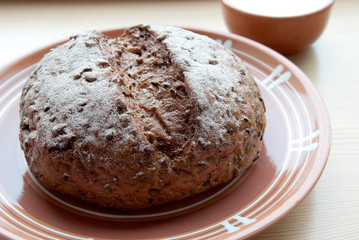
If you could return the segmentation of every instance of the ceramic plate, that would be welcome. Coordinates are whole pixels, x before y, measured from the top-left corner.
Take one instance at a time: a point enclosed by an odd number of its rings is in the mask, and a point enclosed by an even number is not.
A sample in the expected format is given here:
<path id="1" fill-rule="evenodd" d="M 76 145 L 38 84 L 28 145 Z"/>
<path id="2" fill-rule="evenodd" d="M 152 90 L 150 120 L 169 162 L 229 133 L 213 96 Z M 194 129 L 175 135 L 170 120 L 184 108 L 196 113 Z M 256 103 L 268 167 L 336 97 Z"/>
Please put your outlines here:
<path id="1" fill-rule="evenodd" d="M 47 191 L 34 181 L 29 173 L 18 141 L 19 111 L 19 99 L 22 86 L 36 64 L 52 46 L 43 49 L 7 67 L 0 72 L 0 235 L 13 239 L 141 239 L 237 239 L 249 237 L 263 230 L 284 216 L 304 199 L 317 182 L 325 166 L 330 148 L 330 123 L 325 105 L 310 81 L 294 64 L 275 52 L 257 43 L 238 36 L 196 29 L 190 30 L 207 35 L 233 51 L 242 58 L 260 86 L 267 109 L 267 126 L 264 138 L 263 151 L 256 167 L 245 172 L 238 178 L 229 183 L 197 197 L 144 211 L 125 213 L 107 210 L 101 210 L 51 192 Z M 123 29 L 104 32 L 110 37 L 119 36 Z"/>

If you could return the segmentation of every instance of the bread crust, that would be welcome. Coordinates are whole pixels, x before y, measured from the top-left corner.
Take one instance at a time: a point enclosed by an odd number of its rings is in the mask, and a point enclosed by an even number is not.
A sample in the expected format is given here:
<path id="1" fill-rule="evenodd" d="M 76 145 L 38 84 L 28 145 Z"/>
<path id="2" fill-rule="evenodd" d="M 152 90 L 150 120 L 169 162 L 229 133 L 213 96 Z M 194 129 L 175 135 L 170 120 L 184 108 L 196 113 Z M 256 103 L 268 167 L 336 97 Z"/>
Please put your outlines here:
<path id="1" fill-rule="evenodd" d="M 20 104 L 20 142 L 31 172 L 43 186 L 103 207 L 130 210 L 140 209 L 163 204 L 195 195 L 232 179 L 258 159 L 266 123 L 265 108 L 260 92 L 253 78 L 239 58 L 219 44 L 207 37 L 174 27 L 151 25 L 140 25 L 127 29 L 123 36 L 116 39 L 110 39 L 96 32 L 90 32 L 73 37 L 66 43 L 52 50 L 39 63 L 23 88 Z"/>

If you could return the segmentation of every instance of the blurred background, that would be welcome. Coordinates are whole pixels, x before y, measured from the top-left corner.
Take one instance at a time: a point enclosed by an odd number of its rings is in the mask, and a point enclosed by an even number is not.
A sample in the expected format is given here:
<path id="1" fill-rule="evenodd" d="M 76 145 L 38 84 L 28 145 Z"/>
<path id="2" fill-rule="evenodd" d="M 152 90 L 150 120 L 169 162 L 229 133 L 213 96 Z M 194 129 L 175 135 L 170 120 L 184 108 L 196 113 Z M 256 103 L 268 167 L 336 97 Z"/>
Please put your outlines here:
<path id="1" fill-rule="evenodd" d="M 220 1 L 216 0 L 185 0 L 181 1 L 171 0 L 130 0 L 126 1 L 120 0 L 107 0 L 99 1 L 91 0 L 87 1 L 83 0 L 47 1 L 18 1 L 0 1 L 0 15 L 1 47 L 0 66 L 21 56 L 51 43 L 64 39 L 72 35 L 89 30 L 96 30 L 100 31 L 104 30 L 115 29 L 121 27 L 147 23 L 158 24 L 167 24 L 208 28 L 218 30 L 226 31 L 225 23 L 222 18 Z"/>

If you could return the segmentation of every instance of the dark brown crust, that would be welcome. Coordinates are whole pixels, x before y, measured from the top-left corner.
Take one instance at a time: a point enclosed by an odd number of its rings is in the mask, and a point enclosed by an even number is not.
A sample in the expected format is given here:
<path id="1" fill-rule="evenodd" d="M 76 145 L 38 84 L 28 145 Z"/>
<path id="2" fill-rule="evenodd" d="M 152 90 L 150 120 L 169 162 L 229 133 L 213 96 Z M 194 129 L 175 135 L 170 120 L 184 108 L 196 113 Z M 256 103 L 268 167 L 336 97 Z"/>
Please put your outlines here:
<path id="1" fill-rule="evenodd" d="M 211 40 L 183 30 L 156 26 L 137 26 L 127 30 L 119 39 L 109 39 L 96 33 L 80 35 L 54 50 L 43 59 L 28 80 L 22 92 L 20 107 L 20 141 L 32 173 L 43 186 L 100 206 L 125 210 L 145 208 L 181 199 L 204 191 L 230 180 L 258 159 L 261 142 L 265 127 L 264 104 L 256 84 L 240 60 L 233 54 Z M 191 73 L 190 68 L 197 64 L 189 60 L 188 64 L 183 64 L 180 53 L 171 45 L 172 33 L 182 41 L 197 39 L 208 43 L 219 58 L 209 62 L 208 65 L 228 64 L 229 75 L 237 74 L 238 78 L 233 80 L 233 87 L 219 93 L 211 84 L 204 92 L 206 101 L 201 100 L 201 96 L 195 86 L 198 75 Z M 217 104 L 224 107 L 211 113 L 208 109 Z M 61 93 L 62 83 L 69 85 L 68 93 Z M 69 60 L 88 53 L 92 58 L 80 57 L 77 61 Z M 197 54 L 195 42 L 190 56 Z M 213 126 L 206 123 L 208 116 L 212 118 Z M 95 62 L 85 67 L 82 61 Z M 77 67 L 70 71 L 67 66 Z"/>

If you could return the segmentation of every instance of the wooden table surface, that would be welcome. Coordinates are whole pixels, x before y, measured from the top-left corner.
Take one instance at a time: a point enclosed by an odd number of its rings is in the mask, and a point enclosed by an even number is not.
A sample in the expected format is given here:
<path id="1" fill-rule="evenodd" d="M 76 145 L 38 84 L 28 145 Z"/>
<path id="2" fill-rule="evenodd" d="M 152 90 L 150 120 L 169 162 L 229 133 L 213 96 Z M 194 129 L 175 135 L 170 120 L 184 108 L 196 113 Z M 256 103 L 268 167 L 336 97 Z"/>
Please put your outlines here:
<path id="1" fill-rule="evenodd" d="M 325 171 L 314 189 L 302 203 L 284 218 L 258 235 L 253 239 L 359 239 L 359 92 L 359 0 L 337 0 L 333 8 L 329 23 L 323 34 L 311 47 L 296 55 L 287 57 L 292 61 L 310 78 L 324 99 L 331 118 L 332 130 L 332 144 L 331 153 Z M 54 42 L 64 39 L 73 34 L 93 29 L 100 30 L 112 29 L 142 23 L 148 23 L 171 24 L 204 28 L 227 32 L 222 16 L 220 2 L 212 0 L 186 1 L 175 0 L 159 1 L 119 1 L 59 1 L 21 2 L 16 1 L 0 2 L 0 68 L 25 55 Z"/>

